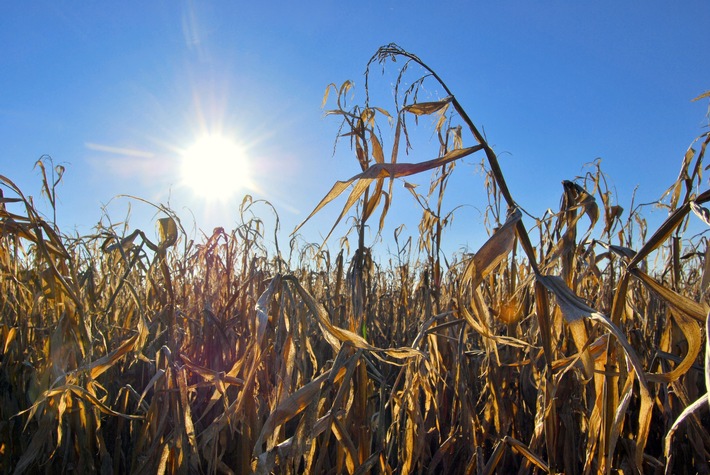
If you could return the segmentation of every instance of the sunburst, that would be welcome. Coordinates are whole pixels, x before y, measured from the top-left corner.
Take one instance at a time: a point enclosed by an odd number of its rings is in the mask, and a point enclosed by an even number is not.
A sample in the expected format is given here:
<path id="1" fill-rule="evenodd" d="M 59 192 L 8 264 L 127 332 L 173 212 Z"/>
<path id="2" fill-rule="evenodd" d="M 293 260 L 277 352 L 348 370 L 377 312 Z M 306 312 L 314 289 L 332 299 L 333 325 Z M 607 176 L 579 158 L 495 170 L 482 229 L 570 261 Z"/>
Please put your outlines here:
<path id="1" fill-rule="evenodd" d="M 209 201 L 226 201 L 239 192 L 248 189 L 250 181 L 250 171 L 248 156 L 245 148 L 226 136 L 207 134 L 200 138 L 182 154 L 182 163 L 181 170 L 182 182 L 198 196 Z"/>

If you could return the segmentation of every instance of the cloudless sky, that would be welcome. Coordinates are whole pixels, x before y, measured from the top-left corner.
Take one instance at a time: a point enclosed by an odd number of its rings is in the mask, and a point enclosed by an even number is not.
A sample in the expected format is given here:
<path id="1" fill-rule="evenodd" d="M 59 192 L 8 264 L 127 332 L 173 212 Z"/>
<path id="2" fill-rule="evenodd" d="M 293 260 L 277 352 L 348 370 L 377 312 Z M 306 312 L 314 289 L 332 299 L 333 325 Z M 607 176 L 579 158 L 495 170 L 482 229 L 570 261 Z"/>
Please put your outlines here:
<path id="1" fill-rule="evenodd" d="M 152 228 L 153 208 L 117 194 L 131 195 L 170 205 L 190 228 L 194 217 L 198 228 L 209 234 L 214 226 L 234 227 L 243 193 L 272 202 L 281 218 L 284 238 L 304 219 L 335 182 L 360 172 L 346 141 L 332 154 L 339 121 L 322 115 L 321 102 L 328 83 L 355 82 L 353 104 L 364 101 L 364 68 L 379 46 L 394 42 L 420 57 L 441 76 L 494 147 L 515 199 L 536 216 L 559 206 L 561 182 L 587 172 L 583 165 L 599 158 L 621 205 L 627 209 L 636 186 L 638 203 L 656 200 L 676 178 L 685 150 L 707 125 L 708 100 L 690 102 L 710 87 L 710 2 L 614 1 L 580 2 L 558 1 L 435 2 L 383 1 L 252 2 L 234 1 L 67 2 L 63 1 L 3 2 L 0 8 L 0 171 L 39 201 L 40 178 L 33 163 L 45 153 L 68 169 L 59 188 L 58 220 L 63 232 L 88 234 L 106 211 L 113 222 L 123 220 L 130 202 L 133 227 Z M 206 131 L 224 133 L 247 146 L 253 175 L 251 188 L 220 206 L 206 203 L 181 182 L 180 155 Z M 449 188 L 448 206 L 463 205 L 449 234 L 449 253 L 467 245 L 474 249 L 481 245 L 482 213 L 486 203 L 478 156 L 466 158 L 456 169 Z M 409 193 L 398 184 L 387 232 L 405 222 L 408 234 L 415 234 L 420 212 Z M 305 241 L 318 242 L 329 230 L 343 203 L 341 198 L 301 230 Z M 425 146 L 400 156 L 399 161 L 420 161 L 435 158 Z M 388 81 L 376 82 L 379 98 L 388 98 Z M 422 120 L 424 141 L 436 142 Z M 257 213 L 269 223 L 271 213 L 263 206 Z M 342 236 L 349 224 L 343 223 L 333 236 Z M 375 104 L 392 111 L 392 103 Z"/>

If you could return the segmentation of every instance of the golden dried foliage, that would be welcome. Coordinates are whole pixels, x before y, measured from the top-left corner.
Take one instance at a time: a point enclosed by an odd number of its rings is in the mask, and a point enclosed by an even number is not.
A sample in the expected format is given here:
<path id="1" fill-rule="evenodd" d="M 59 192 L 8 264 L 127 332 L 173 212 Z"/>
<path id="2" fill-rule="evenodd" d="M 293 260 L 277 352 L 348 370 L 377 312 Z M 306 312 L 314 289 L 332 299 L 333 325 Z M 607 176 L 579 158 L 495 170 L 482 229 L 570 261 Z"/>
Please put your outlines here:
<path id="1" fill-rule="evenodd" d="M 0 465 L 2 473 L 459 473 L 709 473 L 710 437 L 705 428 L 709 372 L 707 335 L 709 252 L 705 232 L 685 239 L 691 220 L 707 225 L 710 191 L 701 191 L 704 155 L 710 136 L 705 132 L 683 156 L 680 174 L 659 203 L 669 209 L 669 217 L 649 236 L 640 207 L 615 205 L 598 160 L 585 176 L 562 182 L 560 209 L 526 224 L 525 213 L 508 188 L 496 154 L 441 78 L 417 57 L 391 44 L 380 49 L 368 64 L 365 106 L 347 109 L 346 100 L 354 85 L 328 86 L 338 94 L 332 114 L 344 120 L 338 137 L 349 139 L 361 172 L 335 184 L 305 221 L 352 187 L 333 229 L 354 208 L 358 242 L 352 257 L 343 249 L 333 259 L 325 243 L 297 248 L 294 238 L 288 260 L 264 242 L 264 223 L 250 212 L 260 204 L 246 197 L 241 208 L 242 223 L 230 233 L 219 228 L 200 242 L 189 240 L 175 213 L 160 205 L 157 245 L 142 231 L 101 224 L 93 235 L 72 238 L 63 234 L 8 177 L 0 176 L 0 182 L 13 196 L 0 196 Z M 483 155 L 489 236 L 476 252 L 447 258 L 442 255 L 442 234 L 453 218 L 442 197 L 457 161 L 476 154 Z M 433 173 L 428 193 L 420 194 L 412 184 L 405 185 L 422 211 L 418 252 L 395 231 L 398 253 L 383 266 L 365 243 L 365 226 L 380 206 L 380 232 L 393 198 L 393 181 L 424 172 Z M 370 68 L 392 60 L 401 61 L 394 89 L 396 115 L 369 104 Z M 439 157 L 417 162 L 399 162 L 400 140 L 410 151 L 412 125 L 430 116 L 439 142 Z M 63 169 L 41 159 L 42 189 L 53 210 Z M 378 120 L 386 120 L 392 132 L 389 153 Z M 437 88 L 445 99 L 419 100 L 419 95 Z"/>

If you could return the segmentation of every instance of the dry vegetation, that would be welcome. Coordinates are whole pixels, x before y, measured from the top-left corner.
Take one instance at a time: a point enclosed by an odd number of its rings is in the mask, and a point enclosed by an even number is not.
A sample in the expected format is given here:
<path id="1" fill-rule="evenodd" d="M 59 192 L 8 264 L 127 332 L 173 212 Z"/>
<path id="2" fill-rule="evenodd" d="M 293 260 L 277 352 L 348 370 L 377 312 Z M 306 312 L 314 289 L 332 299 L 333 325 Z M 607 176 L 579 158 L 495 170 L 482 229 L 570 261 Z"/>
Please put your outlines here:
<path id="1" fill-rule="evenodd" d="M 710 473 L 704 367 L 703 354 L 710 263 L 706 236 L 685 237 L 688 220 L 708 220 L 710 192 L 701 192 L 704 153 L 710 137 L 706 131 L 685 154 L 680 175 L 663 199 L 670 217 L 650 234 L 638 208 L 624 210 L 615 204 L 597 163 L 587 175 L 563 183 L 560 210 L 537 219 L 525 217 L 507 186 L 493 150 L 441 79 L 416 57 L 391 44 L 378 50 L 367 68 L 397 59 L 401 67 L 395 88 L 395 115 L 368 104 L 347 108 L 345 99 L 351 83 L 335 89 L 335 113 L 344 121 L 340 136 L 349 140 L 363 173 L 335 185 L 313 213 L 345 191 L 350 190 L 341 218 L 353 209 L 358 243 L 351 256 L 314 245 L 290 249 L 288 258 L 265 241 L 263 223 L 252 213 L 252 201 L 244 201 L 242 225 L 230 232 L 219 229 L 199 243 L 191 241 L 170 209 L 161 208 L 160 241 L 154 244 L 141 232 L 107 224 L 86 237 L 64 236 L 7 177 L 2 176 L 0 271 L 0 470 L 4 473 L 517 473 Z M 446 262 L 440 249 L 442 232 L 448 221 L 441 199 L 458 158 L 480 153 L 487 173 L 489 239 L 474 253 Z M 381 226 L 391 202 L 393 180 L 429 170 L 434 174 L 426 197 L 410 189 L 424 209 L 418 252 L 407 245 L 386 264 L 378 263 L 365 243 L 365 228 L 379 209 Z M 408 126 L 423 116 L 431 116 L 441 147 L 439 158 L 412 164 L 398 162 L 399 149 L 409 146 Z M 446 94 L 441 101 L 417 102 L 417 96 L 424 82 Z M 386 160 L 378 120 L 390 123 L 392 144 Z M 44 175 L 43 190 L 54 207 L 57 179 Z M 700 409 L 674 426 L 684 408 Z M 52 171 L 40 160 L 41 172 Z"/>

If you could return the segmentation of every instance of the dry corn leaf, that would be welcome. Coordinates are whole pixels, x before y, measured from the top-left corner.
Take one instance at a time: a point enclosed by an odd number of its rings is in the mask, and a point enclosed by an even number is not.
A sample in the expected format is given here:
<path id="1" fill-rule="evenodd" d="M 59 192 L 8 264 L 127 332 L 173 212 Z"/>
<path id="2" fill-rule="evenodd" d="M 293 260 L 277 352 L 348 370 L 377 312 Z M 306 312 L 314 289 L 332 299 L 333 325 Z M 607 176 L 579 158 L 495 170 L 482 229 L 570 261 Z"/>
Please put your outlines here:
<path id="1" fill-rule="evenodd" d="M 339 352 L 341 344 L 346 342 L 356 348 L 371 351 L 376 357 L 378 353 L 383 353 L 397 359 L 405 359 L 415 357 L 424 357 L 423 353 L 416 349 L 408 347 L 391 348 L 385 349 L 378 348 L 368 343 L 363 337 L 356 333 L 333 325 L 325 308 L 314 299 L 307 290 L 303 288 L 298 280 L 292 276 L 284 276 L 283 280 L 288 282 L 295 287 L 298 293 L 304 301 L 311 312 L 315 316 L 322 331 L 324 337 L 331 346 L 336 354 Z"/>
<path id="2" fill-rule="evenodd" d="M 609 439 L 606 445 L 608 450 L 606 454 L 605 460 L 613 460 L 613 457 L 618 439 L 623 428 L 624 420 L 627 414 L 627 411 L 633 395 L 633 383 L 634 379 L 629 375 L 625 382 L 621 397 L 615 412 L 613 422 L 611 426 L 611 432 L 609 435 Z M 610 473 L 611 469 L 611 463 L 606 468 L 606 474 Z"/>
<path id="3" fill-rule="evenodd" d="M 666 464 L 665 471 L 666 475 L 670 475 L 673 466 L 672 459 L 673 452 L 672 445 L 673 436 L 684 420 L 702 408 L 707 409 L 710 405 L 710 392 L 706 390 L 706 392 L 694 402 L 685 408 L 675 421 L 665 436 L 664 447 L 664 453 L 666 460 Z M 704 360 L 705 364 L 705 380 L 706 388 L 710 388 L 710 315 L 705 322 L 706 335 L 705 356 Z"/>
<path id="4" fill-rule="evenodd" d="M 503 440 L 499 440 L 496 444 L 493 452 L 483 468 L 478 472 L 482 475 L 493 475 L 498 464 L 502 458 L 506 445 Z"/>
<path id="5" fill-rule="evenodd" d="M 409 112 L 418 116 L 425 115 L 429 115 L 440 111 L 445 112 L 454 96 L 449 96 L 439 101 L 429 102 L 421 102 L 408 105 L 402 108 L 403 111 Z"/>
<path id="6" fill-rule="evenodd" d="M 620 220 L 624 210 L 621 206 L 616 205 L 612 205 L 607 208 L 605 212 L 605 226 L 602 235 L 607 234 L 612 228 L 615 222 Z"/>
<path id="7" fill-rule="evenodd" d="M 22 199 L 18 198 L 10 198 L 4 197 L 3 191 L 0 188 L 0 215 L 1 217 L 5 217 L 10 214 L 6 212 L 5 207 L 4 208 L 5 203 L 13 203 L 22 202 Z"/>
<path id="8" fill-rule="evenodd" d="M 591 230 L 595 225 L 599 217 L 599 211 L 598 206 L 594 197 L 578 184 L 568 180 L 564 180 L 562 183 L 565 191 L 566 202 L 566 209 L 581 208 L 585 214 L 589 217 L 590 221 L 589 229 Z M 568 226 L 570 227 L 576 224 L 576 219 L 573 223 L 569 223 Z"/>
<path id="9" fill-rule="evenodd" d="M 353 87 L 353 83 L 349 80 L 347 80 L 339 87 L 334 83 L 329 84 L 326 88 L 322 102 L 321 107 L 324 107 L 327 101 L 331 88 L 338 92 L 339 97 L 345 94 Z"/>
<path id="10" fill-rule="evenodd" d="M 517 208 L 511 212 L 506 221 L 481 247 L 473 256 L 462 275 L 462 280 L 470 280 L 471 287 L 476 287 L 481 283 L 482 279 L 486 276 L 501 263 L 504 258 L 511 252 L 515 241 L 516 232 L 516 226 L 522 217 L 522 212 Z"/>
<path id="11" fill-rule="evenodd" d="M 197 444 L 195 427 L 194 427 L 188 394 L 186 371 L 183 369 L 178 371 L 177 378 L 180 397 L 180 404 L 182 411 L 180 421 L 189 446 L 188 467 L 190 473 L 199 473 L 200 461 L 199 451 Z"/>
<path id="12" fill-rule="evenodd" d="M 631 274 L 640 279 L 643 283 L 657 294 L 669 304 L 687 315 L 700 322 L 705 322 L 710 306 L 704 303 L 699 303 L 672 290 L 662 285 L 645 273 L 637 268 L 629 270 Z"/>
<path id="13" fill-rule="evenodd" d="M 599 323 L 613 334 L 622 347 L 629 363 L 633 367 L 639 382 L 640 394 L 640 402 L 635 460 L 637 468 L 642 472 L 643 454 L 649 433 L 653 403 L 648 388 L 647 379 L 639 358 L 632 346 L 630 345 L 622 331 L 607 317 L 586 304 L 583 300 L 571 291 L 560 277 L 537 275 L 537 280 L 555 295 L 560 309 L 568 322 L 580 320 L 584 318 Z"/>
<path id="14" fill-rule="evenodd" d="M 0 217 L 5 218 L 0 223 L 0 228 L 4 233 L 15 234 L 36 244 L 41 251 L 63 259 L 69 259 L 70 257 L 66 250 L 62 241 L 53 228 L 38 215 L 30 201 L 24 195 L 14 182 L 5 176 L 0 175 L 0 181 L 3 182 L 19 196 L 19 198 L 4 198 L 0 205 Z M 28 216 L 22 216 L 6 212 L 4 205 L 7 202 L 20 202 L 24 203 Z M 39 166 L 44 170 L 42 161 L 38 161 Z M 43 231 L 47 238 L 44 240 Z M 21 220 L 24 224 L 19 223 Z"/>
<path id="15" fill-rule="evenodd" d="M 177 242 L 178 235 L 176 223 L 172 217 L 166 217 L 158 219 L 159 241 L 159 248 L 164 250 L 173 245 Z"/>
<path id="16" fill-rule="evenodd" d="M 603 334 L 586 347 L 594 362 L 603 356 L 608 344 L 608 334 Z M 551 366 L 554 372 L 561 371 L 573 364 L 575 364 L 581 360 L 581 354 L 577 354 L 559 359 L 554 361 Z M 580 369 L 587 371 L 584 367 L 584 363 L 580 362 Z"/>
<path id="17" fill-rule="evenodd" d="M 674 211 L 654 233 L 649 239 L 637 252 L 636 256 L 629 262 L 628 267 L 631 268 L 635 267 L 638 263 L 649 255 L 653 251 L 666 242 L 668 238 L 677 227 L 684 219 L 689 209 L 689 205 L 686 205 Z"/>
<path id="18" fill-rule="evenodd" d="M 164 443 L 158 460 L 158 465 L 156 469 L 156 475 L 162 475 L 166 473 L 169 459 L 170 451 L 170 446 L 168 443 Z"/>
<path id="19" fill-rule="evenodd" d="M 142 234 L 140 230 L 136 229 L 131 233 L 123 238 L 119 238 L 118 236 L 110 236 L 105 239 L 102 245 L 102 250 L 105 252 L 110 252 L 115 250 L 122 249 L 124 252 L 129 250 L 133 246 L 133 242 L 138 235 Z"/>
<path id="20" fill-rule="evenodd" d="M 549 290 L 556 296 L 558 304 L 567 322 L 571 322 L 580 320 L 584 318 L 600 323 L 616 337 L 623 347 L 632 365 L 638 373 L 639 380 L 647 387 L 647 383 L 645 377 L 639 358 L 635 351 L 628 342 L 623 332 L 604 315 L 589 306 L 579 297 L 570 290 L 559 276 L 548 276 L 538 275 L 537 279 Z"/>
<path id="21" fill-rule="evenodd" d="M 189 370 L 203 378 L 205 381 L 217 384 L 218 382 L 240 387 L 244 385 L 244 381 L 242 379 L 234 377 L 224 373 L 224 371 L 216 371 L 197 364 L 193 362 L 184 354 L 180 354 L 181 359 Z M 224 385 L 221 383 L 222 391 L 224 393 Z"/>
<path id="22" fill-rule="evenodd" d="M 137 407 L 141 407 L 142 403 L 150 389 L 156 384 L 158 380 L 165 376 L 165 370 L 161 368 L 158 368 L 155 373 L 150 380 L 146 385 L 143 391 L 140 396 Z"/>
<path id="23" fill-rule="evenodd" d="M 692 159 L 695 154 L 695 150 L 690 146 L 686 151 L 679 175 L 676 181 L 664 194 L 662 198 L 669 194 L 671 195 L 670 204 L 670 209 L 676 209 L 679 201 L 682 188 L 689 176 L 688 172 Z"/>
<path id="24" fill-rule="evenodd" d="M 584 370 L 585 378 L 591 379 L 594 372 L 594 359 L 587 347 L 589 338 L 586 327 L 584 323 L 584 318 L 590 318 L 590 314 L 595 311 L 574 294 L 559 276 L 546 276 L 538 275 L 537 278 L 542 284 L 556 296 L 559 307 L 567 323 L 580 355 Z"/>
<path id="25" fill-rule="evenodd" d="M 464 157 L 481 150 L 483 146 L 476 146 L 467 148 L 454 150 L 439 158 L 419 163 L 376 163 L 372 165 L 363 172 L 346 181 L 338 181 L 305 220 L 296 227 L 292 233 L 294 234 L 309 220 L 326 205 L 342 194 L 350 185 L 355 184 L 341 212 L 325 239 L 326 241 L 337 225 L 348 211 L 358 200 L 373 181 L 388 178 L 398 178 L 415 174 L 441 166 Z"/>
<path id="26" fill-rule="evenodd" d="M 704 223 L 710 226 L 710 211 L 706 208 L 698 204 L 694 201 L 690 201 L 690 206 L 695 215 L 699 217 Z"/>
<path id="27" fill-rule="evenodd" d="M 142 420 L 143 416 L 124 414 L 113 410 L 104 404 L 93 394 L 84 388 L 73 384 L 65 384 L 65 385 L 44 391 L 35 403 L 29 408 L 19 412 L 18 416 L 29 412 L 29 419 L 31 419 L 39 406 L 43 404 L 48 399 L 54 396 L 63 395 L 69 391 L 79 397 L 87 400 L 91 403 L 101 412 L 105 414 L 135 420 Z"/>
<path id="28" fill-rule="evenodd" d="M 357 454 L 357 450 L 348 431 L 339 418 L 332 418 L 332 431 L 339 443 L 339 448 L 345 453 L 345 462 L 347 470 L 349 474 L 354 474 L 358 459 Z M 403 467 L 402 473 L 407 473 Z"/>
<path id="29" fill-rule="evenodd" d="M 379 140 L 374 132 L 370 131 L 370 134 L 369 134 L 372 151 L 372 155 L 376 163 L 385 163 L 384 158 L 384 154 L 382 146 Z"/>
<path id="30" fill-rule="evenodd" d="M 258 458 L 257 449 L 260 449 L 267 437 L 271 436 L 274 432 L 276 428 L 282 425 L 305 410 L 309 404 L 313 403 L 315 397 L 321 392 L 321 384 L 330 378 L 332 370 L 328 370 L 312 380 L 284 399 L 279 404 L 271 413 L 262 427 L 261 432 L 254 445 L 254 451 L 253 456 Z M 345 366 L 341 366 L 335 373 L 333 381 L 338 382 L 344 377 L 347 369 Z M 274 447 L 267 447 L 267 451 L 272 449 Z"/>
<path id="31" fill-rule="evenodd" d="M 691 208 L 689 203 L 685 203 L 673 212 L 671 214 L 654 233 L 644 245 L 638 251 L 635 257 L 629 262 L 628 267 L 633 268 L 642 260 L 648 256 L 651 252 L 666 242 L 668 238 L 673 232 L 683 221 Z M 696 197 L 694 201 L 695 205 L 700 205 L 710 200 L 710 190 L 707 190 Z"/>
<path id="32" fill-rule="evenodd" d="M 683 311 L 672 310 L 671 315 L 685 337 L 687 342 L 688 347 L 685 356 L 674 369 L 666 373 L 647 373 L 648 380 L 653 382 L 670 383 L 677 380 L 682 376 L 693 366 L 702 346 L 702 335 L 697 322 L 690 318 Z"/>
<path id="33" fill-rule="evenodd" d="M 255 474 L 266 475 L 274 473 L 274 469 L 276 466 L 277 456 L 279 460 L 286 460 L 291 456 L 294 443 L 294 437 L 291 437 L 275 446 L 272 450 L 266 451 L 254 458 L 252 468 Z M 329 412 L 318 419 L 313 425 L 308 435 L 309 439 L 313 439 L 322 433 L 328 428 L 332 426 L 331 422 L 334 416 L 332 412 Z M 317 449 L 317 445 L 313 443 L 312 450 Z M 305 469 L 304 473 L 311 473 L 313 472 Z"/>
<path id="34" fill-rule="evenodd" d="M 596 241 L 600 243 L 599 244 L 613 252 L 615 254 L 630 260 L 634 258 L 637 253 L 633 249 L 626 247 L 617 245 L 607 244 L 602 242 Z"/>
<path id="35" fill-rule="evenodd" d="M 363 221 L 367 221 L 380 203 L 383 193 L 384 180 L 378 179 L 375 183 L 375 188 L 372 192 L 364 206 L 364 210 L 362 216 Z M 383 217 L 385 214 L 383 212 Z"/>
<path id="36" fill-rule="evenodd" d="M 381 455 L 381 450 L 377 449 L 365 460 L 355 469 L 354 475 L 366 475 L 371 473 L 374 467 L 380 459 Z M 381 470 L 379 473 L 383 473 Z"/>
<path id="37" fill-rule="evenodd" d="M 545 473 L 549 473 L 549 468 L 547 464 L 537 455 L 532 452 L 526 445 L 519 441 L 509 436 L 505 436 L 503 439 L 503 442 L 509 445 L 512 449 L 525 457 L 536 466 Z"/>
<path id="38" fill-rule="evenodd" d="M 33 243 L 36 243 L 36 239 L 28 224 L 19 223 L 16 218 L 23 218 L 15 215 L 15 217 L 7 217 L 0 222 L 0 231 L 2 231 L 2 235 L 7 235 L 16 236 L 20 238 L 25 239 Z M 4 215 L 8 214 L 3 212 L 0 216 Z"/>
<path id="39" fill-rule="evenodd" d="M 106 371 L 111 367 L 122 357 L 134 349 L 138 341 L 147 337 L 148 332 L 142 314 L 139 319 L 138 328 L 136 334 L 129 338 L 124 342 L 114 351 L 94 361 L 86 368 L 82 368 L 82 370 L 88 370 L 91 379 L 95 379 Z"/>
<path id="40" fill-rule="evenodd" d="M 276 275 L 270 282 L 268 287 L 259 298 L 255 307 L 256 317 L 257 315 L 256 324 L 256 333 L 257 337 L 256 342 L 259 347 L 262 346 L 263 341 L 268 322 L 268 307 L 277 289 L 279 289 L 281 285 L 281 275 Z"/>

